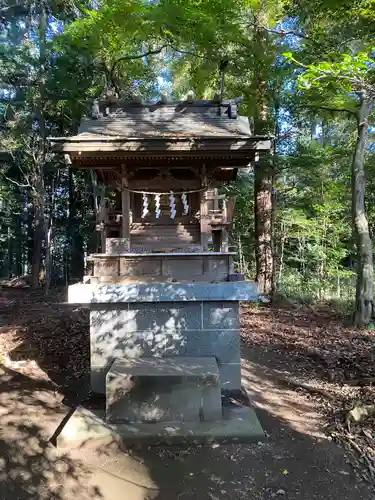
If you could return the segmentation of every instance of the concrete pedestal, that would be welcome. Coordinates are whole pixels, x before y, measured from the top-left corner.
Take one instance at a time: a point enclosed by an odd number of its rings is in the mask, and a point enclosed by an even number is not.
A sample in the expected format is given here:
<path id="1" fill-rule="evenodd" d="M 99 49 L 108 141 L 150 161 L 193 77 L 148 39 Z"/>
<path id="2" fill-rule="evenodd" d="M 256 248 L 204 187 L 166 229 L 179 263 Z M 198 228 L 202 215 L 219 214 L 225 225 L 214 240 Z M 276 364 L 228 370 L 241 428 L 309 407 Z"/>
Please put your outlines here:
<path id="1" fill-rule="evenodd" d="M 195 357 L 199 356 L 216 358 L 219 369 L 221 389 L 226 390 L 238 390 L 241 384 L 240 357 L 239 301 L 257 300 L 258 296 L 256 284 L 252 282 L 223 282 L 219 283 L 170 283 L 99 285 L 91 284 L 80 284 L 69 287 L 69 303 L 90 303 L 91 384 L 92 391 L 105 394 L 105 377 L 115 359 L 126 357 L 164 357 L 168 356 Z"/>
<path id="2" fill-rule="evenodd" d="M 82 409 L 77 410 L 64 428 L 60 436 L 60 443 L 114 437 L 128 442 L 177 442 L 219 439 L 259 439 L 264 434 L 253 410 L 249 406 L 223 408 L 221 392 L 239 391 L 241 387 L 239 310 L 239 301 L 258 300 L 257 287 L 253 282 L 221 282 L 217 283 L 188 283 L 80 284 L 69 287 L 69 303 L 90 304 L 91 387 L 94 392 L 106 394 L 106 410 L 98 413 Z"/>

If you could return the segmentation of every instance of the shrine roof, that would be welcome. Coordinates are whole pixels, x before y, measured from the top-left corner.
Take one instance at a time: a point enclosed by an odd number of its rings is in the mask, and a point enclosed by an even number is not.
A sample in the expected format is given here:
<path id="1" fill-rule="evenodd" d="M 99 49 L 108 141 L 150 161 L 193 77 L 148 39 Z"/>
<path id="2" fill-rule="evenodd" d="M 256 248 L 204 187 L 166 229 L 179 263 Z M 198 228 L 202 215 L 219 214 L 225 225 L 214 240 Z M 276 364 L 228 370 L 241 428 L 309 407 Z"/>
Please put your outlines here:
<path id="1" fill-rule="evenodd" d="M 53 150 L 74 154 L 87 154 L 98 151 L 102 155 L 121 151 L 125 154 L 135 153 L 139 155 L 146 151 L 192 152 L 197 151 L 226 151 L 241 150 L 244 156 L 246 151 L 265 150 L 270 149 L 271 139 L 265 136 L 259 137 L 253 135 L 248 118 L 237 114 L 237 99 L 225 101 L 184 101 L 149 103 L 150 104 L 128 103 L 123 105 L 94 102 L 90 116 L 82 119 L 77 135 L 68 137 L 59 137 L 51 138 Z"/>
<path id="2" fill-rule="evenodd" d="M 130 105 L 105 112 L 95 119 L 91 117 L 83 119 L 80 126 L 78 136 L 94 136 L 134 138 L 179 137 L 252 137 L 248 117 L 238 116 L 234 109 L 229 106 L 216 105 L 210 102 L 201 101 L 189 104 L 181 102 L 155 105 Z"/>

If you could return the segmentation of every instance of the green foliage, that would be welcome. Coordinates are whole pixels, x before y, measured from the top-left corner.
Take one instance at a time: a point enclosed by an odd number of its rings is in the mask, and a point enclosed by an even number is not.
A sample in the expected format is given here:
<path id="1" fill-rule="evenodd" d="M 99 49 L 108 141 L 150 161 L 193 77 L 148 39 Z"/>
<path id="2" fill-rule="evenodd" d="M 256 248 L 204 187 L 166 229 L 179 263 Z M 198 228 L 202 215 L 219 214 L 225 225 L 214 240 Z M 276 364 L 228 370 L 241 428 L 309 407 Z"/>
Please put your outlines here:
<path id="1" fill-rule="evenodd" d="M 75 133 L 80 120 L 90 102 L 114 84 L 122 99 L 139 92 L 145 99 L 158 98 L 165 84 L 178 99 L 192 89 L 198 98 L 212 98 L 220 89 L 219 63 L 226 59 L 225 97 L 243 96 L 240 112 L 249 117 L 257 132 L 261 115 L 265 112 L 261 131 L 276 135 L 276 149 L 269 163 L 273 174 L 276 204 L 273 241 L 276 255 L 276 286 L 280 293 L 312 300 L 335 297 L 350 300 L 353 294 L 353 279 L 351 223 L 350 164 L 355 141 L 354 122 L 349 113 L 339 114 L 334 109 L 357 110 L 357 86 L 373 85 L 374 67 L 372 42 L 374 33 L 374 0 L 354 2 L 322 0 L 309 2 L 272 0 L 266 3 L 254 0 L 162 0 L 155 2 L 136 0 L 102 0 L 98 9 L 87 2 L 55 0 L 41 3 L 29 0 L 22 8 L 6 16 L 0 29 L 1 145 L 7 153 L 2 160 L 0 183 L 0 258 L 5 276 L 17 271 L 14 266 L 21 256 L 23 272 L 29 262 L 31 198 L 34 187 L 30 181 L 35 158 L 44 150 L 38 123 L 42 113 L 49 136 Z M 65 278 L 72 265 L 68 238 L 77 240 L 76 252 L 89 252 L 95 236 L 90 181 L 84 172 L 74 172 L 71 181 L 66 170 L 47 150 L 44 172 L 46 211 L 54 215 L 55 275 Z M 231 186 L 224 186 L 223 190 L 237 197 L 237 213 L 231 244 L 239 252 L 238 265 L 249 277 L 254 277 L 254 170 L 253 166 Z M 65 26 L 61 34 L 57 32 L 50 16 L 48 35 L 45 41 L 45 60 L 40 60 L 39 18 L 41 5 L 47 5 L 49 14 Z M 368 210 L 371 229 L 375 223 L 375 157 L 368 151 Z M 148 56 L 129 59 L 150 52 Z M 54 190 L 58 195 L 52 204 Z"/>

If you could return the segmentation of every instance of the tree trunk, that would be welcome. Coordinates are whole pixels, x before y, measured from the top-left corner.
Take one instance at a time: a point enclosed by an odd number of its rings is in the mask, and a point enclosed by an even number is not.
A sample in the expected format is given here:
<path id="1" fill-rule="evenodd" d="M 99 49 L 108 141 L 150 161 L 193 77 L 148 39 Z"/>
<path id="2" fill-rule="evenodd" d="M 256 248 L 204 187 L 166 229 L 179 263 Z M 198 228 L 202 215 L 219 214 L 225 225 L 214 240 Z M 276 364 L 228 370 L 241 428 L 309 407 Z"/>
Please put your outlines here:
<path id="1" fill-rule="evenodd" d="M 254 184 L 255 235 L 256 243 L 256 281 L 258 282 L 259 292 L 265 295 L 271 295 L 272 291 L 273 277 L 272 231 L 272 176 L 268 174 L 266 162 L 262 162 L 257 165 L 255 169 Z"/>
<path id="2" fill-rule="evenodd" d="M 255 242 L 256 280 L 261 294 L 272 296 L 273 282 L 274 264 L 272 238 L 273 200 L 273 162 L 270 154 L 263 154 L 254 169 L 254 206 L 255 228 Z M 262 29 L 255 27 L 254 32 L 254 46 L 256 47 L 255 76 L 253 84 L 254 94 L 256 101 L 254 111 L 254 134 L 259 135 L 269 135 L 270 130 L 274 130 L 274 126 L 271 127 L 269 112 L 269 92 L 267 82 L 269 68 L 266 54 L 267 36 Z"/>
<path id="3" fill-rule="evenodd" d="M 67 229 L 68 247 L 68 257 L 67 261 L 68 263 L 67 268 L 68 280 L 69 284 L 72 280 L 73 274 L 72 270 L 73 262 L 73 247 L 74 229 L 75 207 L 74 192 L 73 171 L 71 166 L 69 166 L 68 173 L 68 192 L 69 196 L 68 201 L 68 225 Z"/>
<path id="4" fill-rule="evenodd" d="M 73 170 L 70 166 L 69 171 L 69 203 L 68 226 L 68 233 L 69 253 L 68 268 L 69 282 L 72 283 L 82 280 L 84 273 L 84 242 L 82 234 L 79 227 L 79 221 L 77 217 L 77 205 L 80 200 L 76 198 L 75 194 Z"/>
<path id="5" fill-rule="evenodd" d="M 50 202 L 48 222 L 46 229 L 46 245 L 45 268 L 45 294 L 48 295 L 50 288 L 52 279 L 53 261 L 53 251 L 54 247 L 53 242 L 53 231 L 55 208 L 55 196 L 56 186 L 58 186 L 59 174 L 57 174 L 57 178 L 56 185 L 54 180 L 52 181 Z"/>
<path id="6" fill-rule="evenodd" d="M 9 225 L 8 227 L 8 237 L 7 235 L 8 242 L 8 246 L 7 265 L 7 276 L 8 278 L 12 278 L 13 255 L 13 244 L 11 231 L 11 227 Z"/>
<path id="7" fill-rule="evenodd" d="M 100 224 L 99 205 L 99 201 L 100 191 L 98 187 L 97 180 L 96 172 L 94 170 L 90 170 L 92 186 L 92 195 L 93 209 L 95 217 L 94 228 L 92 233 L 92 237 L 90 239 L 90 250 L 93 253 L 98 253 L 100 248 L 100 234 L 96 227 Z"/>
<path id="8" fill-rule="evenodd" d="M 41 149 L 38 153 L 38 157 L 34 166 L 35 170 L 33 179 L 34 195 L 34 238 L 32 262 L 32 287 L 35 288 L 39 286 L 41 266 L 43 242 L 45 235 L 45 197 L 44 174 L 44 168 L 46 156 L 46 122 L 44 114 L 45 90 L 45 75 L 46 53 L 47 13 L 44 5 L 42 4 L 39 15 L 39 24 L 38 28 L 39 36 L 39 98 L 36 106 L 35 113 L 38 118 L 39 134 L 42 140 Z"/>
<path id="9" fill-rule="evenodd" d="M 33 247 L 34 233 L 34 206 L 32 201 L 32 197 L 28 193 L 27 200 L 27 269 L 26 274 L 30 274 L 32 266 Z"/>
<path id="10" fill-rule="evenodd" d="M 41 276 L 41 266 L 43 242 L 45 234 L 45 230 L 44 225 L 45 221 L 44 214 L 44 187 L 43 170 L 38 172 L 34 186 L 36 191 L 34 201 L 34 231 L 33 248 L 31 277 L 32 287 L 36 289 L 39 285 Z"/>
<path id="11" fill-rule="evenodd" d="M 50 213 L 50 218 L 48 224 L 48 229 L 46 233 L 46 247 L 45 270 L 45 294 L 48 296 L 51 284 L 52 266 L 52 256 L 53 250 L 52 243 L 53 221 L 53 217 Z"/>
<path id="12" fill-rule="evenodd" d="M 368 223 L 365 210 L 365 185 L 364 162 L 366 143 L 368 132 L 368 117 L 373 106 L 373 101 L 362 94 L 361 99 L 360 108 L 357 115 L 357 138 L 354 156 L 352 166 L 352 211 L 354 235 L 357 248 L 357 271 L 356 294 L 356 304 L 354 316 L 354 323 L 358 326 L 363 326 L 368 325 L 371 320 L 373 307 L 373 259 L 372 242 L 369 232 Z"/>
<path id="13" fill-rule="evenodd" d="M 14 234 L 14 251 L 13 274 L 16 276 L 22 276 L 22 258 L 23 236 L 22 232 L 23 227 L 22 212 L 20 214 L 16 214 L 13 216 Z M 18 197 L 17 201 L 20 199 Z"/>

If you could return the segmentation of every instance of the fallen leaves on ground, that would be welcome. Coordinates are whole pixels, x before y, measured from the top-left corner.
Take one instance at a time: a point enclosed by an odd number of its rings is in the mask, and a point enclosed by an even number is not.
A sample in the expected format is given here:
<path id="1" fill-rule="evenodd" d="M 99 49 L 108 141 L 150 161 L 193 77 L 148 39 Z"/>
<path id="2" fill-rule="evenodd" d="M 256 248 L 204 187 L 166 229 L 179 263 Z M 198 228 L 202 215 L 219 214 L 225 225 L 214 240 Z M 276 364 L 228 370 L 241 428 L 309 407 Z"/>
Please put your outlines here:
<path id="1" fill-rule="evenodd" d="M 309 306 L 303 307 L 280 303 L 268 306 L 254 306 L 243 308 L 242 315 L 242 339 L 250 347 L 252 346 L 258 350 L 261 361 L 280 375 L 280 383 L 288 383 L 293 389 L 302 391 L 317 402 L 317 410 L 321 411 L 326 418 L 328 435 L 352 451 L 366 467 L 367 472 L 360 472 L 369 480 L 375 479 L 375 413 L 374 409 L 375 395 L 375 330 L 359 330 L 349 326 L 349 319 L 328 306 L 315 307 Z M 352 417 L 361 414 L 360 418 Z"/>
<path id="2" fill-rule="evenodd" d="M 332 308 L 294 307 L 288 303 L 247 307 L 242 310 L 242 340 L 259 352 L 260 361 L 280 375 L 280 382 L 288 383 L 294 390 L 300 390 L 317 401 L 317 409 L 322 411 L 327 421 L 327 434 L 355 452 L 367 468 L 367 478 L 375 479 L 375 417 L 373 412 L 369 411 L 359 419 L 349 418 L 351 410 L 375 404 L 375 365 L 375 330 L 358 330 L 347 326 L 347 319 Z M 75 382 L 86 378 L 89 371 L 89 314 L 87 309 L 65 304 L 65 290 L 53 290 L 47 299 L 42 290 L 16 289 L 0 289 L 0 363 L 6 361 L 15 365 L 17 370 L 35 378 L 48 377 L 64 392 L 64 388 L 78 386 Z M 356 410 L 355 416 L 362 411 Z"/>
<path id="3" fill-rule="evenodd" d="M 0 351 L 3 363 L 8 365 L 29 376 L 40 378 L 47 375 L 60 389 L 73 386 L 74 381 L 83 379 L 89 373 L 89 316 L 88 309 L 73 307 L 65 303 L 65 291 L 60 289 L 53 289 L 48 299 L 42 290 L 20 289 L 2 289 L 0 293 Z"/>

